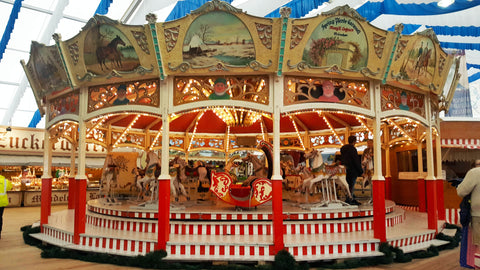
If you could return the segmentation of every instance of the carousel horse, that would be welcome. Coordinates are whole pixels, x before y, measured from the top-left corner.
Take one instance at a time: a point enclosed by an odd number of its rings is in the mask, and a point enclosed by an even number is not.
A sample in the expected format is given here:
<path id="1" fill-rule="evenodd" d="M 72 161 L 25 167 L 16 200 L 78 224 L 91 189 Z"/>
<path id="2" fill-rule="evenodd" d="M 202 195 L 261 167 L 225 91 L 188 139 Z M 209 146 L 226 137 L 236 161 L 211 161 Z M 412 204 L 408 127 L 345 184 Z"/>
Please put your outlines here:
<path id="1" fill-rule="evenodd" d="M 117 177 L 119 172 L 119 168 L 118 167 L 115 163 L 111 155 L 107 155 L 102 172 L 101 182 L 103 186 L 105 183 L 105 189 L 107 194 L 106 198 L 107 202 L 113 202 L 115 201 L 114 194 L 112 187 L 117 186 Z"/>
<path id="2" fill-rule="evenodd" d="M 177 156 L 170 162 L 170 166 L 176 168 L 176 173 L 171 176 L 170 186 L 171 192 L 171 193 L 177 202 L 179 200 L 178 195 L 181 194 L 184 196 L 188 199 L 189 199 L 189 197 L 187 193 L 183 184 L 181 184 L 187 181 L 186 169 L 188 166 L 187 162 L 183 159 L 178 156 Z"/>
<path id="3" fill-rule="evenodd" d="M 263 178 L 267 177 L 268 173 L 267 166 L 266 168 L 265 163 L 263 159 L 260 159 L 256 156 L 255 155 L 248 152 L 246 156 L 241 160 L 244 162 L 248 162 L 252 164 L 253 166 L 253 175 L 251 175 L 241 184 L 245 186 L 251 185 L 252 182 L 258 178 Z"/>
<path id="4" fill-rule="evenodd" d="M 153 201 L 155 196 L 157 185 L 156 180 L 160 173 L 161 162 L 157 154 L 152 151 L 147 151 L 146 161 L 147 165 L 146 165 L 144 177 L 137 181 L 136 185 L 140 192 L 137 198 L 143 198 L 148 191 L 151 193 L 150 200 Z"/>
<path id="5" fill-rule="evenodd" d="M 336 193 L 335 184 L 339 185 L 345 192 L 348 198 L 352 198 L 352 194 L 350 193 L 346 179 L 345 167 L 341 165 L 335 164 L 331 165 L 327 165 L 323 162 L 323 158 L 321 155 L 321 151 L 313 149 L 308 149 L 304 155 L 306 159 L 312 159 L 311 166 L 311 172 L 313 176 L 307 176 L 302 185 L 302 192 L 308 192 L 312 195 L 315 190 L 314 185 L 320 181 L 322 192 L 324 196 L 324 200 L 330 202 L 334 201 L 338 201 Z M 333 184 L 327 184 L 330 180 Z"/>
<path id="6" fill-rule="evenodd" d="M 312 149 L 307 149 L 304 155 L 305 159 L 311 159 L 310 169 L 312 169 L 307 173 L 304 169 L 303 173 L 305 174 L 301 190 L 304 193 L 308 191 L 310 194 L 314 194 L 314 185 L 319 182 L 328 177 L 324 172 L 325 164 L 322 157 L 321 152 L 323 151 Z"/>
<path id="7" fill-rule="evenodd" d="M 364 172 L 362 176 L 363 176 L 363 180 L 361 185 L 362 187 L 362 193 L 364 192 L 366 187 L 371 184 L 371 182 L 373 174 L 373 151 L 371 150 L 366 150 L 370 148 L 364 149 L 364 153 L 362 157 L 362 162 L 361 162 Z"/>
<path id="8" fill-rule="evenodd" d="M 224 172 L 229 173 L 233 179 L 234 184 L 235 183 L 237 182 L 237 178 L 236 174 L 231 172 L 232 169 L 239 166 L 235 162 L 236 159 L 240 159 L 240 155 L 237 154 L 237 155 L 232 156 L 226 163 L 224 167 Z"/>

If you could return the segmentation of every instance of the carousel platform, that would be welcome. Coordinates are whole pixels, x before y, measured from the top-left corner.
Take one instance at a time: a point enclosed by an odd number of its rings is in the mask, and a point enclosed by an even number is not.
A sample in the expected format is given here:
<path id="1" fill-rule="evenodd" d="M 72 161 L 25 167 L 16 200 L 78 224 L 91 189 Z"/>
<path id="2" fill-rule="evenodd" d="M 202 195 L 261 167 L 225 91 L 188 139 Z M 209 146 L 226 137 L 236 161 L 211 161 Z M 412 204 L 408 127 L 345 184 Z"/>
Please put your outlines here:
<path id="1" fill-rule="evenodd" d="M 255 208 L 239 210 L 218 200 L 189 202 L 172 204 L 170 216 L 170 238 L 167 244 L 167 260 L 176 261 L 273 261 L 272 207 L 268 203 Z M 320 206 L 316 204 L 300 204 L 284 201 L 283 210 L 284 214 L 285 248 L 299 261 L 313 261 L 359 257 L 382 256 L 378 249 L 381 242 L 373 237 L 373 206 L 366 204 L 359 206 L 344 206 L 338 205 Z M 32 235 L 47 243 L 69 249 L 98 252 L 128 256 L 144 255 L 154 250 L 157 236 L 157 210 L 139 202 L 127 200 L 112 204 L 101 199 L 89 201 L 87 207 L 87 221 L 85 233 L 80 236 L 80 245 L 73 244 L 73 230 L 74 210 L 66 210 L 52 213 L 42 233 Z M 447 242 L 434 239 L 436 231 L 427 229 L 427 214 L 404 210 L 391 201 L 386 201 L 387 242 L 407 252 L 425 249 L 432 245 L 441 245 Z M 444 222 L 438 222 L 438 232 L 442 231 Z"/>

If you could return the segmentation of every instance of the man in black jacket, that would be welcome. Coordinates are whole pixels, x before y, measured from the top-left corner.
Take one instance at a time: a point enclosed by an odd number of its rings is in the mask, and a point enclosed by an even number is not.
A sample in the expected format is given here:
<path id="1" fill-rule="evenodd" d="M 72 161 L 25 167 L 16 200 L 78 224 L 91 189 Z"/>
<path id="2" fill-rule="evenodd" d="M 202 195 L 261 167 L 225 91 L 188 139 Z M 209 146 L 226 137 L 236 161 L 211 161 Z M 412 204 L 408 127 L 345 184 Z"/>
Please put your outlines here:
<path id="1" fill-rule="evenodd" d="M 347 198 L 346 203 L 354 205 L 360 205 L 360 203 L 354 199 L 353 193 L 354 187 L 357 177 L 363 174 L 363 170 L 361 165 L 361 161 L 356 148 L 355 149 L 356 137 L 352 135 L 348 137 L 348 144 L 343 145 L 340 150 L 341 154 L 341 160 L 343 165 L 346 166 L 346 179 L 349 186 L 350 193 L 352 194 L 352 199 Z"/>

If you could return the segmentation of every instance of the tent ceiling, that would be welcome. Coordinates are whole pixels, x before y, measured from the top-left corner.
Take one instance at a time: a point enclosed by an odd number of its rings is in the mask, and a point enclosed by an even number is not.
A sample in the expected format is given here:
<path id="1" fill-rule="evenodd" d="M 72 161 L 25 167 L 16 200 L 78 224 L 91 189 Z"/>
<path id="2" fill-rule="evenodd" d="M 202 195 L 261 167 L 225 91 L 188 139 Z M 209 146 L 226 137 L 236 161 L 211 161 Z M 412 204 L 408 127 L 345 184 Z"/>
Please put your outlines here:
<path id="1" fill-rule="evenodd" d="M 405 23 L 404 33 L 408 34 L 422 30 L 426 27 L 434 27 L 438 38 L 444 48 L 465 48 L 470 82 L 475 81 L 473 89 L 477 89 L 476 85 L 480 83 L 480 46 L 479 38 L 480 34 L 480 1 L 458 0 L 448 8 L 438 8 L 437 4 L 438 0 L 386 0 L 382 1 L 350 0 L 272 0 L 268 1 L 248 0 L 227 0 L 234 6 L 252 15 L 269 17 L 278 16 L 279 7 L 286 6 L 292 8 L 292 17 L 310 17 L 342 5 L 348 4 L 378 27 L 391 30 L 396 23 Z M 23 2 L 5 51 L 0 60 L 0 89 L 2 97 L 0 101 L 0 125 L 10 125 L 24 127 L 28 126 L 37 108 L 34 97 L 19 61 L 29 59 L 29 48 L 32 40 L 49 45 L 53 45 L 52 33 L 60 33 L 63 40 L 69 39 L 78 33 L 99 7 L 110 1 L 106 0 L 72 0 L 68 1 L 52 0 L 16 0 L 0 0 L 0 30 L 3 37 L 2 42 L 6 41 L 5 33 L 9 30 L 7 26 L 15 2 Z M 132 0 L 128 1 L 112 0 L 106 16 L 130 24 L 145 24 L 145 14 L 156 13 L 159 21 L 166 21 L 181 17 L 205 3 L 205 0 L 190 0 L 186 1 L 168 0 L 157 1 L 153 0 Z M 37 126 L 42 128 L 45 122 L 41 121 Z M 308 124 L 308 119 L 302 121 Z"/>

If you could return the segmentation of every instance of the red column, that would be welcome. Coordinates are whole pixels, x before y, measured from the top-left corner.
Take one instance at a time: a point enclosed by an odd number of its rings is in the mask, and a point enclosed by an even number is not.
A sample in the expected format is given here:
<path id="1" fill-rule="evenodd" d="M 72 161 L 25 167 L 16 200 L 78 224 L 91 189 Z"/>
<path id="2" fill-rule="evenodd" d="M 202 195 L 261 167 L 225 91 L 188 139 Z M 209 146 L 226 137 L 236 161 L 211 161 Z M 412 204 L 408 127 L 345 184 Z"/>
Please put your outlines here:
<path id="1" fill-rule="evenodd" d="M 373 202 L 373 222 L 374 238 L 378 239 L 382 242 L 386 242 L 386 221 L 385 198 L 385 181 L 381 180 L 372 180 Z"/>
<path id="2" fill-rule="evenodd" d="M 74 209 L 75 207 L 75 193 L 76 195 L 75 189 L 76 191 L 75 185 L 76 181 L 74 177 L 69 177 L 68 182 L 69 186 L 68 191 L 68 209 Z"/>
<path id="3" fill-rule="evenodd" d="M 423 178 L 418 178 L 417 181 L 418 198 L 419 210 L 421 212 L 426 212 L 426 198 L 425 179 Z"/>
<path id="4" fill-rule="evenodd" d="M 437 194 L 437 205 L 438 219 L 441 220 L 446 220 L 445 206 L 444 203 L 444 180 L 442 179 L 438 179 L 436 180 Z"/>
<path id="5" fill-rule="evenodd" d="M 167 242 L 169 241 L 170 225 L 169 223 L 170 219 L 170 179 L 159 179 L 158 182 L 158 233 L 158 239 L 157 243 L 156 250 L 166 250 Z"/>
<path id="6" fill-rule="evenodd" d="M 428 229 L 432 229 L 436 231 L 436 233 L 438 229 L 437 220 L 438 222 L 437 205 L 437 198 L 436 194 L 437 189 L 435 180 L 426 180 L 427 199 L 427 203 L 428 225 Z"/>
<path id="7" fill-rule="evenodd" d="M 41 230 L 43 233 L 43 226 L 44 224 L 48 224 L 48 217 L 49 217 L 51 213 L 51 209 L 52 187 L 52 178 L 42 178 L 41 199 L 41 216 L 40 220 L 41 226 Z"/>
<path id="8" fill-rule="evenodd" d="M 273 191 L 272 202 L 273 222 L 274 246 L 274 252 L 272 255 L 276 254 L 280 251 L 284 249 L 284 245 L 283 216 L 282 191 L 282 180 L 272 180 L 272 187 Z"/>
<path id="9" fill-rule="evenodd" d="M 392 189 L 391 184 L 392 186 L 392 179 L 390 175 L 389 177 L 385 177 L 385 198 L 389 200 L 392 200 Z"/>
<path id="10" fill-rule="evenodd" d="M 75 197 L 74 224 L 74 235 L 73 240 L 74 244 L 80 244 L 80 234 L 85 233 L 86 213 L 86 190 L 87 184 L 86 179 L 76 179 L 76 184 L 75 182 L 76 190 L 75 188 L 76 193 Z"/>

